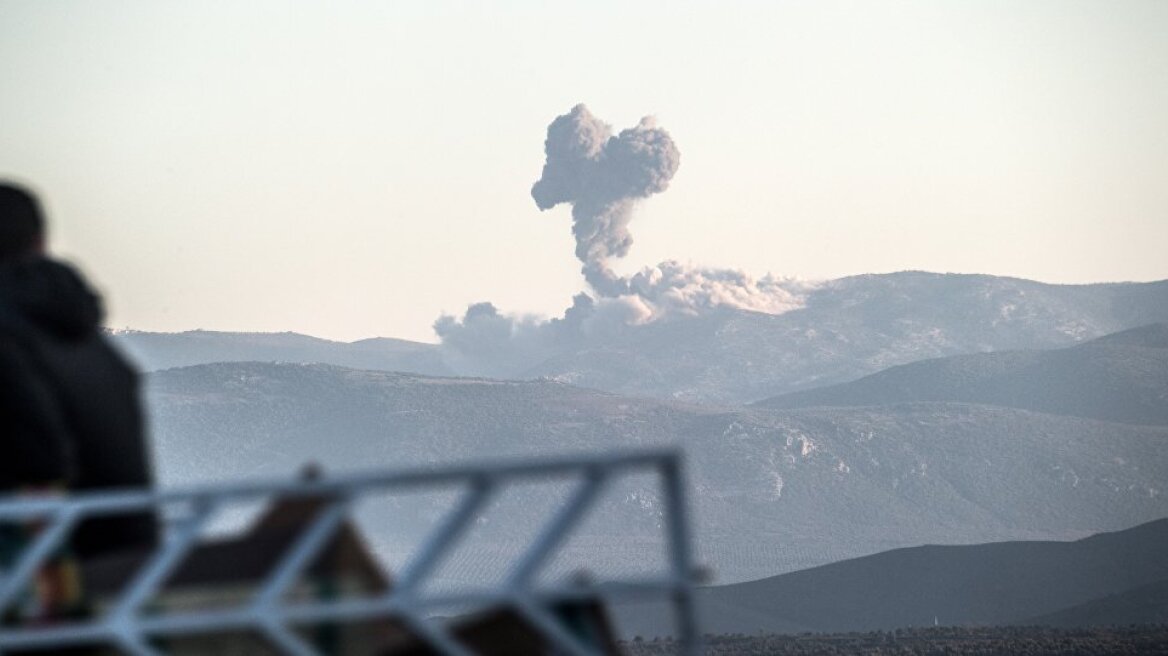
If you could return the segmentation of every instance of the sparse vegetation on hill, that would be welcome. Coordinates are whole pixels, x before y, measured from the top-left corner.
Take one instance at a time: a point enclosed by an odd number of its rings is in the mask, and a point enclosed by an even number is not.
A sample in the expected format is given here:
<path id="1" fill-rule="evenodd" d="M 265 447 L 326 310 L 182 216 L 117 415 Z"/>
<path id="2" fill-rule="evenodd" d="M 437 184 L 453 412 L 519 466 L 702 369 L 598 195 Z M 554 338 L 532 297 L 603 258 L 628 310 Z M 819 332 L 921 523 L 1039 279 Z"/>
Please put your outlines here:
<path id="1" fill-rule="evenodd" d="M 1022 408 L 1042 412 L 1132 423 L 1168 425 L 1168 324 L 1159 323 L 1111 335 L 1073 347 L 1043 351 L 1014 351 L 970 354 L 920 361 L 887 369 L 856 381 L 774 397 L 757 403 L 761 408 L 788 409 L 821 406 L 857 406 L 897 404 L 917 402 L 966 402 Z"/>
<path id="2" fill-rule="evenodd" d="M 1109 423 L 990 406 L 943 404 L 785 411 L 709 406 L 619 396 L 545 381 L 516 382 L 427 377 L 317 365 L 228 363 L 156 372 L 148 384 L 161 475 L 170 482 L 291 474 L 307 460 L 318 460 L 330 470 L 675 444 L 687 449 L 701 556 L 724 582 L 749 580 L 902 546 L 1048 538 L 1063 539 L 1127 527 L 1167 515 L 1168 428 Z M 652 523 L 654 489 L 630 497 L 620 517 Z M 596 552 L 614 563 L 638 556 L 611 539 Z M 521 521 L 532 512 L 529 504 L 518 503 L 501 521 Z"/>

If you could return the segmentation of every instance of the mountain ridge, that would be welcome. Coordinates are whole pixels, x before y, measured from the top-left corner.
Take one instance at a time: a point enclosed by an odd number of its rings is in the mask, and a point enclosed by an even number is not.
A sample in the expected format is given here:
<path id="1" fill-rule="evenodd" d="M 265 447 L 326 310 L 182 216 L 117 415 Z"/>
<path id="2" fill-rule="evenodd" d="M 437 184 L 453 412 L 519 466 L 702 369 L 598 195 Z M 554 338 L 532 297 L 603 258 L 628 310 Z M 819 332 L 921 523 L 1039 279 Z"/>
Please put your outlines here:
<path id="1" fill-rule="evenodd" d="M 379 465 L 422 466 L 449 460 L 595 451 L 675 444 L 687 449 L 700 550 L 725 580 L 746 580 L 900 546 L 932 542 L 959 543 L 992 540 L 1075 537 L 1167 515 L 1168 428 L 1114 423 L 977 404 L 924 403 L 882 408 L 820 408 L 780 411 L 629 397 L 552 382 L 427 377 L 401 373 L 353 370 L 329 365 L 222 363 L 155 372 L 147 377 L 147 389 L 162 481 L 171 484 L 296 472 L 306 460 L 316 460 L 333 472 Z M 618 504 L 611 513 L 629 526 L 594 534 L 602 560 L 631 562 L 644 556 L 603 542 L 636 535 L 635 522 L 654 527 L 653 502 Z M 628 489 L 629 499 L 654 500 L 655 488 Z M 527 513 L 520 504 L 513 517 L 523 523 Z"/>
<path id="2" fill-rule="evenodd" d="M 1050 413 L 1130 423 L 1168 425 L 1168 323 L 1153 323 L 1061 349 L 978 353 L 922 360 L 890 368 L 850 382 L 787 394 L 755 402 L 755 406 L 776 409 L 881 405 L 921 401 L 964 402 L 1008 406 Z"/>
<path id="3" fill-rule="evenodd" d="M 679 316 L 592 334 L 579 334 L 548 352 L 498 361 L 493 355 L 474 366 L 476 353 L 456 353 L 447 345 L 417 344 L 390 354 L 366 353 L 346 345 L 275 353 L 261 349 L 225 357 L 206 344 L 184 345 L 181 339 L 115 335 L 147 370 L 227 360 L 322 362 L 358 368 L 395 370 L 426 374 L 471 374 L 502 378 L 549 378 L 628 395 L 719 403 L 746 403 L 783 393 L 854 380 L 888 367 L 926 358 L 973 352 L 1062 347 L 1123 329 L 1168 320 L 1168 280 L 1143 283 L 1101 283 L 1085 285 L 1058 285 L 984 275 L 902 272 L 854 276 L 808 286 L 803 307 L 777 316 L 718 307 L 697 316 Z M 214 347 L 230 351 L 229 343 Z"/>
<path id="4" fill-rule="evenodd" d="M 289 331 L 275 333 L 198 330 L 167 333 L 130 330 L 108 331 L 114 342 L 145 372 L 220 362 L 279 362 L 322 363 L 359 368 L 412 371 L 424 375 L 454 375 L 444 363 L 435 345 L 394 338 L 376 337 L 347 342 L 340 342 Z"/>
<path id="5" fill-rule="evenodd" d="M 1110 598 L 1162 593 L 1158 585 L 1146 590 L 1147 582 L 1168 579 L 1168 519 L 1160 519 L 1124 530 L 1102 533 L 1071 542 L 1052 541 L 1002 542 L 957 546 L 927 545 L 898 549 L 750 582 L 699 589 L 697 599 L 704 631 L 717 633 L 873 631 L 932 624 L 935 617 L 944 625 L 995 625 L 1039 623 L 1081 626 L 1090 623 L 1090 607 Z M 668 635 L 668 628 L 658 606 L 631 604 L 621 609 L 624 630 L 642 635 Z M 1112 617 L 1135 617 L 1145 607 L 1138 605 Z"/>

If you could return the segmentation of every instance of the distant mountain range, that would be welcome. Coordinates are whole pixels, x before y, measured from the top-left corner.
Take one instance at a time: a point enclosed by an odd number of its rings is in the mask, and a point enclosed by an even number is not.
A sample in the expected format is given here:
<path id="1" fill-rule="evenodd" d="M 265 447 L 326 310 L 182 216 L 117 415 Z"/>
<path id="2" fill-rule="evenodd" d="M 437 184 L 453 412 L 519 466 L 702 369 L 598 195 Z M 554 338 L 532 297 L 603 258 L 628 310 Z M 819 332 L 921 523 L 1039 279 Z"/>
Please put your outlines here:
<path id="1" fill-rule="evenodd" d="M 502 378 L 544 378 L 629 395 L 720 403 L 743 403 L 804 389 L 850 381 L 889 367 L 928 358 L 1011 349 L 1042 349 L 1069 346 L 1117 331 L 1168 320 L 1168 281 L 1082 285 L 1055 285 L 995 276 L 905 272 L 851 277 L 827 282 L 806 291 L 805 307 L 777 316 L 722 308 L 696 316 L 681 316 L 593 336 L 581 335 L 534 361 L 518 360 L 498 364 L 488 374 Z M 394 340 L 370 340 L 346 344 L 289 334 L 265 335 L 197 332 L 172 334 L 129 332 L 114 337 L 147 370 L 229 361 L 325 363 L 348 367 L 440 375 L 463 375 L 462 358 L 453 358 L 439 346 Z"/>
<path id="2" fill-rule="evenodd" d="M 374 370 L 405 371 L 429 375 L 454 375 L 453 371 L 447 367 L 436 345 L 390 338 L 372 338 L 349 343 L 339 342 L 293 333 L 246 333 L 197 330 L 177 333 L 158 333 L 128 330 L 111 332 L 111 337 L 142 370 L 149 371 L 221 362 L 248 362 L 326 363 L 339 366 Z"/>
<path id="3" fill-rule="evenodd" d="M 223 363 L 167 370 L 150 375 L 148 391 L 162 479 L 169 483 L 258 475 L 289 475 L 307 460 L 318 460 L 331 470 L 671 444 L 681 444 L 688 453 L 701 552 L 723 581 L 749 580 L 893 548 L 928 543 L 965 543 L 1012 539 L 1068 538 L 1124 527 L 1168 515 L 1168 427 L 1135 425 L 1032 412 L 1024 409 L 962 403 L 915 403 L 884 406 L 782 410 L 704 405 L 618 396 L 548 381 L 521 382 L 432 377 L 298 364 Z M 646 547 L 658 524 L 656 488 L 642 481 L 627 489 L 603 512 L 616 521 L 582 535 L 591 562 L 618 568 L 660 562 L 658 553 Z M 483 529 L 492 544 L 518 544 L 550 497 L 539 491 L 520 491 Z M 432 507 L 417 504 L 414 515 L 379 531 L 386 542 L 432 515 Z M 467 559 L 449 577 L 474 579 L 478 569 Z"/>
<path id="4" fill-rule="evenodd" d="M 698 593 L 698 607 L 703 620 L 702 631 L 717 633 L 868 631 L 931 625 L 935 621 L 945 625 L 1047 624 L 1061 626 L 1168 621 L 1168 518 L 1121 531 L 1096 535 L 1073 542 L 1010 542 L 961 546 L 924 546 L 900 549 L 746 583 L 705 588 Z M 655 605 L 628 605 L 619 612 L 624 631 L 630 635 L 668 635 L 672 632 L 662 608 Z"/>
<path id="5" fill-rule="evenodd" d="M 1044 351 L 1013 351 L 971 354 L 926 360 L 894 367 L 852 382 L 782 395 L 759 402 L 760 407 L 787 409 L 820 406 L 865 406 L 927 401 L 979 403 L 1022 408 L 1042 412 L 1114 421 L 1162 425 L 1168 424 L 1168 323 L 1158 323 L 1106 336 L 1073 347 Z"/>
<path id="6" fill-rule="evenodd" d="M 727 310 L 647 324 L 608 340 L 557 356 L 523 372 L 523 376 L 547 376 L 575 384 L 627 394 L 720 402 L 746 402 L 788 392 L 847 381 L 893 366 L 926 358 L 1005 349 L 1043 349 L 1070 345 L 1112 332 L 1168 320 L 1168 282 L 1089 285 L 1050 285 L 1018 279 L 978 275 L 905 272 L 858 276 L 831 281 L 808 292 L 804 307 L 778 316 Z"/>
<path id="7" fill-rule="evenodd" d="M 840 279 L 812 288 L 802 309 L 770 315 L 722 309 L 565 341 L 548 358 L 510 362 L 498 372 L 518 379 L 458 378 L 466 357 L 451 357 L 450 347 L 382 338 L 346 344 L 292 334 L 120 332 L 113 338 L 148 370 L 147 393 L 161 479 L 168 484 L 261 475 L 290 476 L 307 460 L 333 471 L 671 444 L 685 448 L 700 558 L 728 585 L 702 592 L 710 631 L 831 631 L 943 623 L 1039 622 L 1072 627 L 1103 618 L 1163 618 L 1168 587 L 1166 522 L 1069 543 L 1056 543 L 1168 517 L 1168 282 L 1059 286 L 1007 278 L 908 272 Z M 582 564 L 598 575 L 643 571 L 662 563 L 660 498 L 653 481 L 637 478 L 615 488 L 552 569 L 563 574 Z M 439 575 L 440 583 L 479 583 L 528 544 L 536 525 L 564 494 L 562 483 L 521 487 L 502 495 Z M 394 565 L 433 521 L 450 494 L 438 492 L 360 510 L 378 552 Z M 644 606 L 630 615 L 643 635 L 655 635 L 656 609 Z"/>
<path id="8" fill-rule="evenodd" d="M 1139 585 L 1117 593 L 1104 596 L 1064 609 L 1029 619 L 1024 623 L 1068 628 L 1092 626 L 1119 626 L 1137 624 L 1168 624 L 1168 577 L 1145 585 Z"/>

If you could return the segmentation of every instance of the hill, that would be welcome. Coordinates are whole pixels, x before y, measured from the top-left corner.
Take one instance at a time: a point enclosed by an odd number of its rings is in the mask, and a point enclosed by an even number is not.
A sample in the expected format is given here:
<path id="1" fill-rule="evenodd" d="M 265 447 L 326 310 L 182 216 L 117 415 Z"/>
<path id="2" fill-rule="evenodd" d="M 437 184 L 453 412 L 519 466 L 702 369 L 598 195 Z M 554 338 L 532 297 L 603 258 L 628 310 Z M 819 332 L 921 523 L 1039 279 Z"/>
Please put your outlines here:
<path id="1" fill-rule="evenodd" d="M 196 332 L 173 335 L 131 333 L 114 336 L 149 370 L 224 361 L 320 362 L 365 369 L 395 370 L 434 375 L 487 375 L 500 378 L 544 378 L 624 394 L 705 402 L 742 403 L 794 391 L 849 381 L 893 366 L 927 358 L 1010 349 L 1046 349 L 1073 345 L 1102 335 L 1168 319 L 1168 282 L 1061 285 L 982 275 L 903 272 L 845 278 L 807 287 L 803 307 L 777 316 L 722 308 L 691 316 L 679 316 L 643 324 L 579 333 L 534 350 L 516 349 L 512 352 L 455 352 L 450 345 L 437 346 L 394 340 L 370 344 L 339 344 L 296 335 L 258 335 Z"/>
<path id="2" fill-rule="evenodd" d="M 945 625 L 1001 625 L 1033 622 L 1035 617 L 1050 613 L 1042 622 L 1087 623 L 1104 617 L 1095 613 L 1120 606 L 1113 594 L 1125 599 L 1148 595 L 1147 581 L 1161 581 L 1168 576 L 1168 520 L 1160 520 L 1126 530 L 1096 535 L 1073 542 L 1011 542 L 958 546 L 928 546 L 900 549 L 752 582 L 701 589 L 697 597 L 705 631 L 716 633 L 867 631 L 931 625 L 935 620 Z M 655 617 L 654 609 L 631 607 L 621 614 L 627 630 L 642 635 L 666 635 L 669 627 Z M 1114 613 L 1108 617 L 1129 623 L 1132 613 Z M 1162 583 L 1153 590 L 1162 597 Z"/>
<path id="3" fill-rule="evenodd" d="M 1168 424 L 1168 323 L 1158 323 L 1102 337 L 1076 346 L 1046 351 L 1015 351 L 970 354 L 920 361 L 891 368 L 852 382 L 787 394 L 760 401 L 757 406 L 780 409 L 820 406 L 855 406 L 948 401 L 1000 405 L 1056 414 L 1147 424 Z"/>
<path id="4" fill-rule="evenodd" d="M 350 342 L 339 342 L 293 333 L 247 333 L 194 330 L 177 333 L 155 333 L 139 331 L 117 331 L 110 334 L 114 341 L 143 371 L 149 371 L 219 362 L 241 362 L 248 361 L 271 362 L 320 363 L 340 366 L 393 371 L 406 371 L 430 375 L 447 375 L 453 373 L 444 363 L 435 345 L 390 338 L 374 338 Z"/>
<path id="5" fill-rule="evenodd" d="M 704 405 L 619 396 L 548 381 L 524 382 L 430 377 L 318 365 L 227 363 L 158 371 L 147 382 L 161 478 L 168 484 L 261 475 L 291 475 L 305 460 L 318 460 L 331 470 L 426 464 L 453 460 L 599 450 L 655 444 L 681 444 L 688 452 L 700 552 L 724 581 L 743 581 L 907 545 L 1072 537 L 1129 526 L 1167 514 L 1168 428 L 1129 425 L 972 404 L 932 403 L 860 408 L 813 408 L 788 411 Z M 657 526 L 656 488 L 642 480 L 623 490 L 606 510 L 618 524 L 589 529 L 587 550 L 610 565 L 632 566 L 658 557 L 638 539 L 649 540 Z M 521 544 L 527 535 L 507 527 L 530 527 L 546 495 L 521 489 L 483 530 L 495 540 Z M 423 504 L 394 531 L 432 519 L 432 508 Z M 463 574 L 475 576 L 474 568 L 464 560 Z"/>
<path id="6" fill-rule="evenodd" d="M 927 358 L 1010 349 L 1045 349 L 1072 345 L 1102 335 L 1168 319 L 1168 282 L 1082 285 L 1051 285 L 1018 279 L 979 275 L 902 272 L 852 277 L 831 281 L 806 292 L 805 307 L 776 316 L 727 309 L 651 323 L 575 346 L 515 374 L 523 376 L 548 376 L 574 384 L 628 394 L 718 402 L 747 402 L 789 392 L 848 381 L 893 366 Z M 502 370 L 492 375 L 512 375 Z"/>
<path id="7" fill-rule="evenodd" d="M 1089 601 L 1066 609 L 1027 620 L 1027 624 L 1063 627 L 1107 626 L 1119 626 L 1137 624 L 1157 624 L 1168 625 L 1168 578 Z"/>

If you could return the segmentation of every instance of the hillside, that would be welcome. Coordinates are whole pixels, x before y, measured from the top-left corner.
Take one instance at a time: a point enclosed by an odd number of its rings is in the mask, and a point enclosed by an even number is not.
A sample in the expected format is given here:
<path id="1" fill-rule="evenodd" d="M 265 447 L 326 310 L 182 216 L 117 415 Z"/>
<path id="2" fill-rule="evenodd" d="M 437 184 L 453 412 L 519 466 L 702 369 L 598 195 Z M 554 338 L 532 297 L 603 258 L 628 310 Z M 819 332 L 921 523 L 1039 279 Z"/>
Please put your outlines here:
<path id="1" fill-rule="evenodd" d="M 859 408 L 818 408 L 788 411 L 722 407 L 623 397 L 547 381 L 518 382 L 428 377 L 316 365 L 229 363 L 168 370 L 149 376 L 148 393 L 162 479 L 168 484 L 256 475 L 288 476 L 309 459 L 336 470 L 668 444 L 682 444 L 688 453 L 701 552 L 723 581 L 749 580 L 888 549 L 925 543 L 964 543 L 1011 539 L 1066 538 L 1129 526 L 1168 514 L 1164 483 L 1168 478 L 1168 428 L 1126 425 L 998 407 L 948 403 Z M 657 558 L 636 539 L 649 538 L 657 526 L 656 489 L 639 481 L 606 509 L 618 524 L 589 529 L 592 553 L 603 562 L 632 565 Z M 500 541 L 518 535 L 507 526 L 529 526 L 545 496 L 518 490 L 512 503 L 482 529 Z M 433 511 L 419 504 L 413 518 L 394 529 L 403 531 Z"/>
<path id="2" fill-rule="evenodd" d="M 224 361 L 319 362 L 351 367 L 443 375 L 482 374 L 500 378 L 545 378 L 624 394 L 705 402 L 743 403 L 793 391 L 850 381 L 892 366 L 927 358 L 1010 349 L 1046 349 L 1073 345 L 1102 335 L 1168 319 L 1168 282 L 1079 285 L 1055 285 L 995 276 L 904 272 L 845 278 L 807 287 L 802 308 L 776 316 L 722 308 L 694 316 L 682 315 L 650 323 L 576 334 L 534 350 L 515 349 L 514 353 L 451 351 L 452 347 L 389 340 L 348 345 L 294 335 L 256 335 L 197 332 L 172 335 L 129 333 L 115 336 L 148 370 Z"/>
<path id="3" fill-rule="evenodd" d="M 717 633 L 861 631 L 931 625 L 935 620 L 944 625 L 1000 625 L 1033 622 L 1037 616 L 1064 610 L 1043 620 L 1047 624 L 1060 617 L 1064 625 L 1074 609 L 1076 624 L 1103 617 L 1083 611 L 1100 598 L 1112 599 L 1101 606 L 1114 610 L 1119 604 L 1109 596 L 1119 594 L 1125 599 L 1148 595 L 1147 582 L 1168 578 L 1168 520 L 1160 520 L 1127 530 L 1097 535 L 1073 542 L 1011 542 L 958 546 L 928 546 L 900 549 L 747 583 L 706 588 L 699 592 L 699 606 L 703 619 L 703 631 Z M 621 612 L 626 631 L 642 635 L 667 635 L 668 627 L 651 607 L 629 607 Z M 1113 612 L 1109 617 L 1126 624 L 1136 615 Z M 1162 596 L 1162 585 L 1154 590 Z"/>
<path id="4" fill-rule="evenodd" d="M 388 338 L 375 338 L 346 343 L 327 340 L 295 333 L 247 333 L 195 330 L 177 333 L 156 333 L 137 331 L 118 331 L 110 334 L 114 341 L 143 371 L 149 371 L 220 362 L 275 362 L 320 363 L 359 368 L 395 371 L 405 371 L 430 375 L 447 375 L 452 373 L 443 362 L 435 345 Z"/>
<path id="5" fill-rule="evenodd" d="M 1168 579 L 1162 579 L 1151 583 L 1135 587 L 1121 592 L 1104 596 L 1063 610 L 1029 619 L 1025 623 L 1060 627 L 1115 626 L 1138 624 L 1159 624 L 1168 625 Z"/>
<path id="6" fill-rule="evenodd" d="M 1158 323 L 1109 335 L 1072 347 L 1043 351 L 1015 351 L 971 354 L 925 360 L 891 368 L 852 382 L 782 395 L 756 403 L 761 407 L 785 409 L 819 406 L 858 406 L 921 402 L 963 402 L 1008 406 L 1043 412 L 1114 421 L 1168 425 L 1168 323 Z"/>
<path id="7" fill-rule="evenodd" d="M 652 323 L 581 345 L 516 373 L 523 376 L 547 376 L 575 384 L 627 394 L 721 402 L 747 402 L 779 394 L 852 380 L 898 364 L 955 354 L 1014 349 L 1043 349 L 1067 346 L 1117 331 L 1168 320 L 1168 282 L 1053 286 L 1026 280 L 979 275 L 905 272 L 851 277 L 832 281 L 807 291 L 805 307 L 776 316 L 728 310 Z"/>

